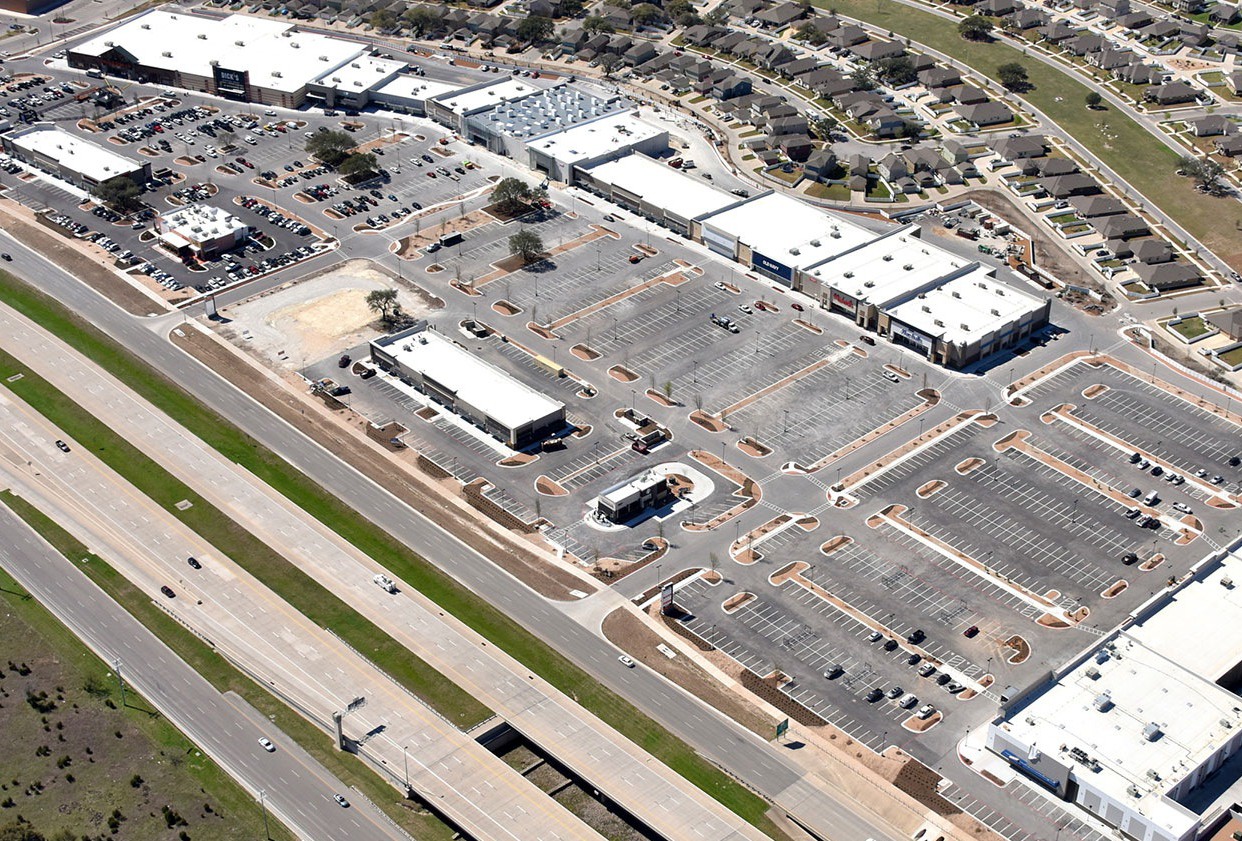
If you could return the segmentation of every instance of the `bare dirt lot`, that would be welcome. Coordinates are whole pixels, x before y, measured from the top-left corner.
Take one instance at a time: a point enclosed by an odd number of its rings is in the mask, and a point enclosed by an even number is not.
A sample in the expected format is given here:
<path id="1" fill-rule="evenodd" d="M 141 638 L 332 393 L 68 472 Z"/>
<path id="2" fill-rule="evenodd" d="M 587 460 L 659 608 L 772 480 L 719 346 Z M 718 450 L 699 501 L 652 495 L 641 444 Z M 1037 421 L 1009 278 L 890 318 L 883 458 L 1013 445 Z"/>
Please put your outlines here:
<path id="1" fill-rule="evenodd" d="M 431 299 L 398 282 L 386 272 L 368 260 L 352 260 L 337 265 L 312 278 L 281 286 L 258 297 L 227 308 L 221 314 L 231 321 L 221 329 L 221 335 L 244 347 L 278 370 L 290 371 L 357 345 L 381 334 L 377 314 L 366 305 L 366 294 L 374 290 L 397 287 L 401 310 L 415 317 L 425 315 L 431 308 Z"/>

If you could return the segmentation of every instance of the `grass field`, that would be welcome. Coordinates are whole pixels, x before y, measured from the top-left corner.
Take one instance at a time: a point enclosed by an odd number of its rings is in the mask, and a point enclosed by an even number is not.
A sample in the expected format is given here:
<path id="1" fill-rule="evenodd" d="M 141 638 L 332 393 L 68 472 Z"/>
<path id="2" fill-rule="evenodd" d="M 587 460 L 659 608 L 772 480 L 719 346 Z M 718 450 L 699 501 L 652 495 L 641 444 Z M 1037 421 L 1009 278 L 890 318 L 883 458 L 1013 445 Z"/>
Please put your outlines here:
<path id="1" fill-rule="evenodd" d="M 767 816 L 768 804 L 619 696 L 605 688 L 525 628 L 363 518 L 358 513 L 98 331 L 53 300 L 6 273 L 0 271 L 0 298 L 84 353 L 225 456 L 245 468 L 428 597 L 571 697 L 731 810 L 774 838 L 785 837 Z M 116 461 L 118 452 L 106 451 L 100 457 Z"/>
<path id="2" fill-rule="evenodd" d="M 1192 340 L 1209 332 L 1209 328 L 1201 317 L 1194 317 L 1192 318 L 1185 318 L 1178 322 L 1169 324 L 1170 329 L 1177 333 L 1188 340 Z"/>
<path id="3" fill-rule="evenodd" d="M 333 629 L 337 634 L 459 727 L 469 727 L 491 716 L 491 711 L 335 596 L 328 589 L 281 556 L 101 422 L 9 355 L 0 351 L 0 376 L 7 378 L 20 371 L 22 378 L 4 385 L 95 454 L 147 496 L 265 584 L 270 589 L 318 625 Z M 184 499 L 192 505 L 183 509 L 176 504 Z"/>
<path id="4" fill-rule="evenodd" d="M 348 786 L 359 788 L 380 808 L 416 837 L 430 841 L 447 841 L 454 835 L 449 827 L 430 814 L 402 807 L 400 794 L 381 780 L 359 759 L 336 750 L 334 741 L 327 732 L 306 721 L 261 687 L 239 672 L 195 635 L 153 604 L 145 593 L 26 501 L 7 492 L 0 492 L 0 500 L 39 533 L 64 556 L 78 561 L 87 560 L 78 567 L 99 587 L 158 637 L 218 690 L 224 692 L 232 691 L 247 701 Z"/>
<path id="5" fill-rule="evenodd" d="M 115 675 L 72 633 L 0 568 L 0 663 L 7 663 L 0 671 L 0 726 L 6 747 L 0 754 L 0 825 L 21 815 L 48 838 L 76 839 L 110 834 L 110 820 L 119 827 L 114 837 L 123 840 L 184 838 L 238 841 L 253 839 L 263 820 L 257 803 L 167 720 L 153 714 L 143 698 L 128 688 L 123 708 Z M 275 841 L 292 841 L 292 837 L 279 822 L 271 822 Z M 163 808 L 168 807 L 175 826 L 171 830 Z"/>
<path id="6" fill-rule="evenodd" d="M 865 21 L 949 55 L 995 78 L 998 65 L 1017 60 L 1027 69 L 1033 89 L 1024 96 L 1229 264 L 1242 270 L 1242 204 L 1227 198 L 1213 200 L 1195 191 L 1191 180 L 1174 175 L 1178 156 L 1131 118 L 1113 108 L 1092 112 L 1084 104 L 1089 89 L 1066 73 L 1049 66 L 1002 42 L 967 42 L 957 34 L 955 22 L 891 0 L 813 0 L 816 6 Z"/>

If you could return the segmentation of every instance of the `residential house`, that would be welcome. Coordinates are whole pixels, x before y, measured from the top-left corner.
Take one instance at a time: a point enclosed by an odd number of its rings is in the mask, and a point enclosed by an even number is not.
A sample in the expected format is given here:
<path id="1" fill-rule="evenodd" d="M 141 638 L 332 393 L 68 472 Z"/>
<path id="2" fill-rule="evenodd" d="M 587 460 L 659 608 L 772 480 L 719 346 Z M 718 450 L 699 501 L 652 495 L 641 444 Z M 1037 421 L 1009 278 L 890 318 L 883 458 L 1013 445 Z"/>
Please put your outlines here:
<path id="1" fill-rule="evenodd" d="M 1130 65 L 1136 60 L 1136 55 L 1129 50 L 1113 48 L 1110 47 L 1089 55 L 1086 58 L 1087 63 L 1111 74 L 1112 72 Z"/>
<path id="2" fill-rule="evenodd" d="M 1036 174 L 1042 178 L 1046 178 L 1072 174 L 1079 171 L 1077 164 L 1070 159 L 1057 157 L 1033 158 L 1027 162 L 1030 166 L 1030 174 Z"/>
<path id="3" fill-rule="evenodd" d="M 585 44 L 589 37 L 588 33 L 583 29 L 581 21 L 574 21 L 568 23 L 561 29 L 560 38 L 561 48 L 570 53 L 575 53 Z"/>
<path id="4" fill-rule="evenodd" d="M 918 147 L 905 151 L 904 156 L 909 173 L 929 172 L 935 173 L 948 168 L 948 165 L 937 150 L 926 147 Z"/>
<path id="5" fill-rule="evenodd" d="M 1050 177 L 1042 180 L 1041 184 L 1045 191 L 1051 196 L 1058 199 L 1068 199 L 1074 196 L 1092 195 L 1102 192 L 1100 185 L 1088 175 L 1081 173 L 1075 173 Z"/>
<path id="6" fill-rule="evenodd" d="M 528 15 L 550 18 L 555 18 L 559 16 L 560 8 L 559 2 L 552 2 L 552 0 L 528 0 L 526 7 Z"/>
<path id="7" fill-rule="evenodd" d="M 1000 138 L 992 143 L 993 150 L 1004 160 L 1015 162 L 1020 160 L 1045 156 L 1049 149 L 1046 139 L 1040 135 L 1019 135 L 1021 136 Z"/>
<path id="8" fill-rule="evenodd" d="M 1184 22 L 1180 25 L 1179 39 L 1186 45 L 1192 47 L 1199 47 L 1207 45 L 1212 39 L 1212 28 L 1207 24 Z"/>
<path id="9" fill-rule="evenodd" d="M 1115 21 L 1118 26 L 1123 29 L 1129 31 L 1136 31 L 1150 24 L 1153 19 L 1150 13 L 1142 9 L 1138 9 L 1117 17 Z"/>
<path id="10" fill-rule="evenodd" d="M 1188 83 L 1175 81 L 1160 85 L 1149 86 L 1144 92 L 1144 99 L 1162 106 L 1167 106 L 1188 103 L 1196 101 L 1199 92 Z"/>
<path id="11" fill-rule="evenodd" d="M 785 44 L 770 44 L 767 49 L 756 55 L 756 64 L 768 70 L 774 70 L 783 65 L 791 62 L 797 57 Z"/>
<path id="12" fill-rule="evenodd" d="M 848 48 L 850 52 L 862 61 L 872 62 L 904 55 L 906 51 L 901 42 L 891 41 L 870 40 Z"/>
<path id="13" fill-rule="evenodd" d="M 1122 214 L 1128 212 L 1127 208 L 1123 202 L 1113 197 L 1101 195 L 1091 195 L 1089 196 L 1077 196 L 1069 199 L 1070 206 L 1074 208 L 1078 215 L 1085 219 L 1093 219 L 1106 216 Z"/>
<path id="14" fill-rule="evenodd" d="M 961 77 L 959 72 L 951 68 L 936 66 L 918 73 L 918 82 L 930 90 L 949 87 L 961 84 Z"/>
<path id="15" fill-rule="evenodd" d="M 988 102 L 989 98 L 986 92 L 979 88 L 968 84 L 962 84 L 948 89 L 941 95 L 949 97 L 941 101 L 955 102 L 961 105 L 975 105 Z"/>
<path id="16" fill-rule="evenodd" d="M 1131 10 L 1130 0 L 1096 0 L 1094 7 L 1103 17 L 1112 20 L 1129 13 Z"/>
<path id="17" fill-rule="evenodd" d="M 1205 137 L 1232 134 L 1235 128 L 1235 124 L 1221 114 L 1211 114 L 1187 122 L 1193 134 L 1197 137 Z"/>
<path id="18" fill-rule="evenodd" d="M 939 148 L 939 153 L 942 159 L 949 164 L 960 164 L 969 161 L 972 156 L 970 148 L 961 142 L 955 139 L 943 140 Z"/>
<path id="19" fill-rule="evenodd" d="M 788 135 L 782 135 L 772 139 L 777 143 L 778 147 L 790 160 L 800 162 L 806 161 L 814 149 L 814 143 L 811 137 L 804 134 L 792 134 Z"/>
<path id="20" fill-rule="evenodd" d="M 832 47 L 839 49 L 846 49 L 869 40 L 867 34 L 862 28 L 852 24 L 846 24 L 826 34 L 827 44 Z"/>
<path id="21" fill-rule="evenodd" d="M 1005 24 L 1015 30 L 1024 31 L 1047 25 L 1048 20 L 1047 14 L 1035 9 L 1021 9 L 1006 18 Z"/>
<path id="22" fill-rule="evenodd" d="M 1040 34 L 1043 40 L 1054 45 L 1059 45 L 1077 36 L 1079 31 L 1063 21 L 1057 20 L 1044 25 L 1040 30 Z"/>
<path id="23" fill-rule="evenodd" d="M 1242 16 L 1239 12 L 1238 6 L 1227 3 L 1218 2 L 1213 6 L 1208 19 L 1215 25 L 1226 26 L 1237 22 Z"/>
<path id="24" fill-rule="evenodd" d="M 1225 84 L 1232 94 L 1236 96 L 1242 94 L 1242 70 L 1234 70 L 1225 74 L 1224 80 Z"/>
<path id="25" fill-rule="evenodd" d="M 795 79 L 799 76 L 812 72 L 819 66 L 819 60 L 808 55 L 807 57 L 799 58 L 782 65 L 778 68 L 778 73 L 786 78 Z"/>
<path id="26" fill-rule="evenodd" d="M 730 12 L 739 17 L 748 18 L 762 10 L 767 6 L 767 0 L 729 0 L 727 7 Z"/>
<path id="27" fill-rule="evenodd" d="M 1222 154 L 1228 157 L 1234 157 L 1242 155 L 1242 134 L 1233 134 L 1215 141 L 1214 145 L 1218 153 Z"/>
<path id="28" fill-rule="evenodd" d="M 959 116 L 976 127 L 981 128 L 1009 123 L 1014 119 L 1013 112 L 1004 104 L 994 101 L 988 101 L 976 104 L 957 104 L 954 109 Z"/>
<path id="29" fill-rule="evenodd" d="M 812 152 L 804 164 L 804 172 L 811 180 L 822 183 L 841 176 L 841 168 L 836 153 L 827 145 Z"/>
<path id="30" fill-rule="evenodd" d="M 743 33 L 738 31 L 728 31 L 711 42 L 712 47 L 723 52 L 732 54 L 735 49 L 742 43 L 747 40 L 747 36 Z"/>
<path id="31" fill-rule="evenodd" d="M 723 27 L 706 24 L 697 24 L 683 29 L 682 38 L 686 43 L 696 46 L 707 46 L 727 32 Z"/>
<path id="32" fill-rule="evenodd" d="M 1124 240 L 1105 241 L 1105 249 L 1116 258 L 1120 260 L 1126 260 L 1133 257 L 1133 248 L 1129 242 Z"/>
<path id="33" fill-rule="evenodd" d="M 1099 52 L 1106 44 L 1104 37 L 1093 33 L 1083 33 L 1067 41 L 1062 47 L 1075 56 L 1082 57 L 1092 53 Z"/>
<path id="34" fill-rule="evenodd" d="M 976 7 L 977 13 L 997 17 L 1003 17 L 1011 14 L 1018 10 L 1021 6 L 1014 0 L 982 0 Z"/>
<path id="35" fill-rule="evenodd" d="M 1127 240 L 1150 234 L 1150 230 L 1146 223 L 1138 216 L 1126 213 L 1099 217 L 1089 223 L 1096 231 L 1107 239 L 1120 239 Z"/>
<path id="36" fill-rule="evenodd" d="M 1144 42 L 1151 41 L 1162 42 L 1177 37 L 1180 33 L 1180 26 L 1174 21 L 1167 19 L 1159 19 L 1139 30 L 1138 38 Z"/>
<path id="37" fill-rule="evenodd" d="M 622 59 L 624 64 L 631 67 L 635 67 L 654 58 L 658 53 L 654 44 L 648 41 L 639 41 L 635 43 L 622 54 Z"/>
<path id="38" fill-rule="evenodd" d="M 840 94 L 854 89 L 854 82 L 832 68 L 824 67 L 796 79 L 798 84 L 806 87 L 818 95 L 830 99 Z"/>
<path id="39" fill-rule="evenodd" d="M 1133 257 L 1139 262 L 1150 265 L 1171 262 L 1175 256 L 1167 242 L 1158 238 L 1149 238 L 1140 240 L 1131 244 Z"/>
<path id="40" fill-rule="evenodd" d="M 1206 5 L 1206 0 L 1171 0 L 1171 4 L 1176 11 L 1186 14 L 1196 14 L 1203 11 Z"/>
<path id="41" fill-rule="evenodd" d="M 879 174 L 887 181 L 894 182 L 909 175 L 910 171 L 904 159 L 896 153 L 890 153 L 876 163 L 876 167 Z"/>
<path id="42" fill-rule="evenodd" d="M 1207 316 L 1205 320 L 1232 341 L 1242 341 L 1242 309 L 1234 309 L 1219 310 Z"/>
<path id="43" fill-rule="evenodd" d="M 775 31 L 780 30 L 807 16 L 807 6 L 796 2 L 784 2 L 760 12 L 753 16 L 758 20 L 761 27 Z"/>
<path id="44" fill-rule="evenodd" d="M 845 162 L 842 164 L 848 175 L 852 177 L 861 176 L 865 178 L 869 173 L 871 165 L 871 160 L 869 156 L 860 153 L 856 153 L 848 156 Z"/>
<path id="45" fill-rule="evenodd" d="M 1165 292 L 1197 285 L 1201 282 L 1201 277 L 1198 271 L 1186 263 L 1174 262 L 1166 262 L 1155 264 L 1138 263 L 1132 267 L 1137 276 L 1146 286 L 1154 291 Z"/>
<path id="46" fill-rule="evenodd" d="M 1130 64 L 1113 70 L 1112 74 L 1115 79 L 1134 85 L 1150 85 L 1159 80 L 1162 70 L 1158 67 L 1145 64 L 1140 61 L 1135 61 Z"/>
<path id="47" fill-rule="evenodd" d="M 806 134 L 808 130 L 808 122 L 805 116 L 799 115 L 792 115 L 767 120 L 765 131 L 772 136 L 779 136 L 795 134 Z"/>
<path id="48" fill-rule="evenodd" d="M 712 83 L 711 95 L 720 100 L 727 100 L 751 94 L 752 89 L 752 81 L 748 76 L 727 71 L 722 77 Z"/>

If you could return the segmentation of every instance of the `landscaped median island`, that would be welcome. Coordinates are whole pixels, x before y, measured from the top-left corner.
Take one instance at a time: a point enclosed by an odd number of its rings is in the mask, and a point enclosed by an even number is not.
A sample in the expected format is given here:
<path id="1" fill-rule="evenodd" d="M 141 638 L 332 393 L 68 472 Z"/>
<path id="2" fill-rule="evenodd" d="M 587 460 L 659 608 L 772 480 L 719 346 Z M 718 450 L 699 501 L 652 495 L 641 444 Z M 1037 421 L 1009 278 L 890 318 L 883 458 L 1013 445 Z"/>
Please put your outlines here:
<path id="1" fill-rule="evenodd" d="M 346 785 L 359 789 L 379 808 L 406 830 L 427 841 L 447 841 L 455 836 L 453 829 L 426 810 L 411 810 L 402 806 L 400 793 L 382 780 L 356 756 L 337 750 L 334 739 L 324 730 L 318 728 L 236 669 L 199 637 L 153 603 L 150 597 L 31 504 L 7 491 L 2 491 L 0 500 L 63 556 L 77 563 L 82 572 L 220 692 L 231 692 L 241 697 Z M 261 820 L 250 796 L 238 789 L 238 803 L 247 803 L 254 811 L 254 821 Z M 287 837 L 281 824 L 272 822 L 273 836 L 277 841 Z M 7 592 L 12 589 L 0 584 L 0 590 Z M 0 571 L 0 580 L 7 580 L 7 575 Z"/>
<path id="2" fill-rule="evenodd" d="M 895 0 L 814 0 L 814 6 L 865 22 L 941 52 L 995 79 L 999 65 L 1018 61 L 1027 71 L 1031 88 L 1023 96 L 1225 261 L 1242 271 L 1242 240 L 1236 234 L 1242 227 L 1242 205 L 1229 199 L 1213 199 L 1196 191 L 1193 180 L 1175 175 L 1179 156 L 1129 116 L 1111 105 L 1099 111 L 1085 108 L 1083 103 L 1090 88 L 1067 73 L 1052 67 L 1006 43 L 968 41 L 959 36 L 956 22 Z"/>
<path id="3" fill-rule="evenodd" d="M 20 371 L 22 377 L 4 386 L 74 438 L 135 487 L 223 553 L 317 625 L 328 627 L 403 686 L 463 730 L 490 717 L 493 712 L 361 615 L 323 586 L 254 536 L 73 401 L 8 354 L 0 350 L 0 376 L 7 378 Z M 177 504 L 183 500 L 192 503 L 188 507 Z"/>
<path id="4" fill-rule="evenodd" d="M 0 272 L 0 298 L 93 360 L 221 454 L 246 469 L 450 613 L 515 658 L 712 797 L 773 838 L 785 837 L 767 815 L 768 803 L 701 756 L 694 749 L 587 674 L 525 628 L 406 547 L 276 455 L 57 302 L 6 273 Z M 127 477 L 124 453 L 136 451 L 53 389 L 56 399 L 47 408 L 68 414 L 70 421 L 97 425 L 121 446 L 94 449 L 97 455 Z M 171 502 L 165 502 L 170 511 L 194 528 L 185 515 L 210 505 L 198 500 L 188 512 L 177 511 Z M 16 392 L 38 378 L 29 375 L 10 385 Z M 200 499 L 187 489 L 177 493 L 173 501 Z M 216 534 L 209 532 L 204 537 L 220 547 Z M 252 571 L 266 583 L 266 570 Z M 370 651 L 375 642 L 369 641 L 359 648 Z M 350 629 L 328 625 L 343 635 Z M 92 440 L 90 431 L 78 440 Z M 290 566 L 277 555 L 278 564 Z M 239 561 L 237 554 L 221 549 Z M 386 669 L 383 660 L 371 658 Z M 388 669 L 397 678 L 400 670 Z M 414 659 L 403 647 L 404 657 Z"/>

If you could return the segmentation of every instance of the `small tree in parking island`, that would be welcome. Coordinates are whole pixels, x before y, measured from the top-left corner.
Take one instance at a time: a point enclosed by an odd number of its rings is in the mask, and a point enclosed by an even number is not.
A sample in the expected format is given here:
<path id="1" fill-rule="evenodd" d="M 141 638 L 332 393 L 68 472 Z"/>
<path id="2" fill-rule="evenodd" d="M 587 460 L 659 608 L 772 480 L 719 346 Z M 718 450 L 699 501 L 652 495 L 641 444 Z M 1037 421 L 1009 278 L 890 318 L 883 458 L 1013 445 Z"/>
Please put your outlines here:
<path id="1" fill-rule="evenodd" d="M 307 153 L 329 165 L 335 166 L 341 163 L 355 146 L 354 140 L 347 132 L 330 130 L 317 132 L 305 143 L 305 149 Z"/>
<path id="2" fill-rule="evenodd" d="M 521 258 L 524 264 L 528 264 L 539 258 L 544 252 L 544 244 L 537 233 L 524 229 L 509 237 L 508 243 L 510 254 Z"/>
<path id="3" fill-rule="evenodd" d="M 133 180 L 125 176 L 118 176 L 99 183 L 93 189 L 93 195 L 106 205 L 119 212 L 125 213 L 133 211 L 141 207 L 140 191 Z"/>
<path id="4" fill-rule="evenodd" d="M 397 297 L 397 290 L 394 288 L 373 290 L 366 295 L 365 301 L 369 309 L 379 314 L 382 322 L 389 324 L 400 310 L 400 306 Z"/>
<path id="5" fill-rule="evenodd" d="M 352 183 L 364 181 L 378 173 L 379 165 L 376 156 L 370 153 L 349 154 L 338 166 L 339 173 Z"/>

